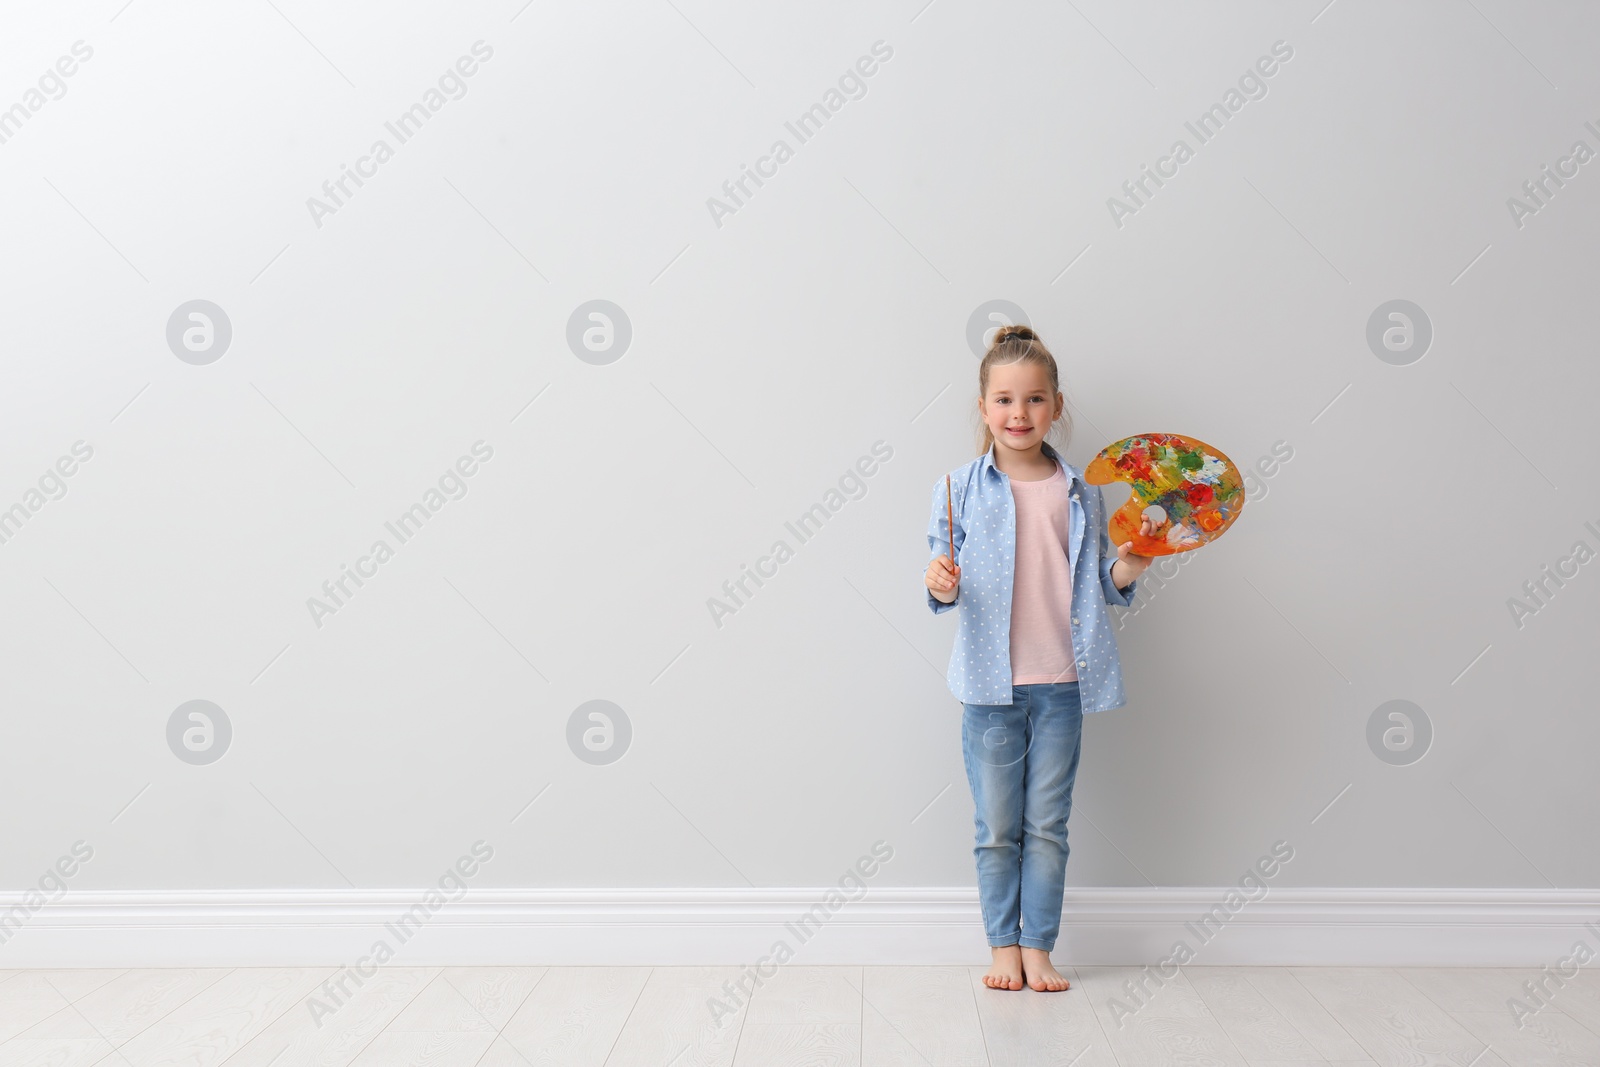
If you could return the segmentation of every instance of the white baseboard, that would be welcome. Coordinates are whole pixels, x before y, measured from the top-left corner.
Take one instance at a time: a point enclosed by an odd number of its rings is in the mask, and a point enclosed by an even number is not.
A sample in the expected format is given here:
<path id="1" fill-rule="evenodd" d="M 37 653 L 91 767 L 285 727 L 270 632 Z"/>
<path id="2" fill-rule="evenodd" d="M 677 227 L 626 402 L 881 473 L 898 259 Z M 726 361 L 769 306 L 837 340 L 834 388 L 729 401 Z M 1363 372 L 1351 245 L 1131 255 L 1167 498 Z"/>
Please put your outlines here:
<path id="1" fill-rule="evenodd" d="M 753 965 L 784 940 L 797 964 L 973 964 L 988 958 L 975 889 L 870 887 L 865 896 L 819 916 L 806 938 L 796 925 L 831 889 L 472 890 L 437 909 L 404 941 L 390 924 L 423 898 L 423 891 L 72 891 L 28 917 L 17 911 L 22 893 L 0 893 L 0 968 L 62 967 L 351 965 L 385 941 L 396 965 Z M 1168 956 L 1180 938 L 1190 945 L 1194 964 L 1542 966 L 1566 955 L 1580 937 L 1600 947 L 1600 891 L 1276 888 L 1213 925 L 1204 941 L 1193 924 L 1229 895 L 1225 888 L 1068 889 L 1056 959 L 1076 964 L 1147 964 Z"/>

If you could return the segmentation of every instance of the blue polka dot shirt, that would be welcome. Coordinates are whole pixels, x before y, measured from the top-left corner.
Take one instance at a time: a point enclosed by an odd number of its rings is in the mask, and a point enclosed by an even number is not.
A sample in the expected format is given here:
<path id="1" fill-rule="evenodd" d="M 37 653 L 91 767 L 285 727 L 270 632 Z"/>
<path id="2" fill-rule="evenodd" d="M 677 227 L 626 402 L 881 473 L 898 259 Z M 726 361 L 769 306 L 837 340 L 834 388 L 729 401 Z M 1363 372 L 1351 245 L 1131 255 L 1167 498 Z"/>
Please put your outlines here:
<path id="1" fill-rule="evenodd" d="M 955 562 L 962 568 L 956 601 L 945 605 L 925 589 L 928 605 L 936 615 L 959 607 L 956 636 L 947 673 L 948 688 L 962 703 L 1001 705 L 1011 704 L 1010 623 L 1015 565 L 1016 513 L 1009 477 L 994 464 L 994 445 L 986 454 L 949 473 L 955 521 Z M 1114 709 L 1127 703 L 1108 603 L 1126 607 L 1132 603 L 1138 582 L 1118 590 L 1110 574 L 1116 555 L 1108 538 L 1106 510 L 1100 485 L 1087 485 L 1080 472 L 1046 441 L 1041 451 L 1060 466 L 1069 482 L 1070 512 L 1068 556 L 1072 583 L 1071 630 L 1083 713 Z M 928 538 L 931 559 L 949 552 L 945 478 L 941 477 L 934 488 Z"/>

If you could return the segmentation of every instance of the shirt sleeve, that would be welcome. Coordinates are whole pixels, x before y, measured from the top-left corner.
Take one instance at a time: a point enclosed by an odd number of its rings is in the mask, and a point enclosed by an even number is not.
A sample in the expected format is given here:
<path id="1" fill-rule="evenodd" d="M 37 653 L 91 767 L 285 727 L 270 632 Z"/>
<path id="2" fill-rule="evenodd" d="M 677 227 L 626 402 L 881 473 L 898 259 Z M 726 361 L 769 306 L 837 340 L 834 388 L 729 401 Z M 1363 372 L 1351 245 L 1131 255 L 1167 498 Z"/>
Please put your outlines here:
<path id="1" fill-rule="evenodd" d="M 948 553 L 950 544 L 950 533 L 947 515 L 947 500 L 945 482 L 941 477 L 934 487 L 928 537 L 930 552 L 929 561 Z M 958 560 L 964 540 L 964 533 L 960 521 L 960 489 L 952 485 L 951 498 L 955 503 L 956 524 L 954 534 L 954 542 Z M 958 584 L 956 600 L 947 604 L 940 601 L 925 587 L 926 601 L 935 615 L 954 609 L 960 599 L 960 588 Z"/>
<path id="2" fill-rule="evenodd" d="M 1117 559 L 1117 554 L 1110 542 L 1106 521 L 1100 521 L 1098 537 L 1100 564 L 1100 577 L 1106 603 L 1124 607 L 1132 605 L 1137 586 L 1137 578 L 1124 590 L 1118 589 L 1112 578 L 1112 568 Z M 1107 514 L 1101 486 L 1095 484 L 1093 488 L 1096 499 L 1096 515 L 1103 517 Z"/>

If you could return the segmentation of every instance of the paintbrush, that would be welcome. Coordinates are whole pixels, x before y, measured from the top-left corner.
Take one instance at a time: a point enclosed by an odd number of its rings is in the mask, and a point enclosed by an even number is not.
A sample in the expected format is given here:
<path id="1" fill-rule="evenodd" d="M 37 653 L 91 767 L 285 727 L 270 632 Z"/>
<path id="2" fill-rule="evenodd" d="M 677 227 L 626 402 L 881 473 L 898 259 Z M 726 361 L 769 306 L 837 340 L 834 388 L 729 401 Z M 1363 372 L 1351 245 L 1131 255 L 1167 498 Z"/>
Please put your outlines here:
<path id="1" fill-rule="evenodd" d="M 951 492 L 951 481 L 950 476 L 947 472 L 946 480 L 947 486 L 947 528 L 949 536 L 950 550 L 949 554 L 952 566 L 954 568 L 953 527 L 953 506 Z"/>

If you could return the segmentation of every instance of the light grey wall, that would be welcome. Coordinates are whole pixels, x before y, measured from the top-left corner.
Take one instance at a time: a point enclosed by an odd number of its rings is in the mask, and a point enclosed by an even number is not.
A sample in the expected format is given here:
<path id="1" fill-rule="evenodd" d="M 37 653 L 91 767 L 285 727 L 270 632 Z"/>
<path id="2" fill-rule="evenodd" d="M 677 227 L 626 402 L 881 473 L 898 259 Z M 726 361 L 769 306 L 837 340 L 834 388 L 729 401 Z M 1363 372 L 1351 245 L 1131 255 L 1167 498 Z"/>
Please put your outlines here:
<path id="1" fill-rule="evenodd" d="M 1057 352 L 1078 424 L 1067 454 L 1081 466 L 1108 441 L 1144 430 L 1201 436 L 1244 465 L 1289 449 L 1226 538 L 1150 579 L 1118 634 L 1131 703 L 1087 721 L 1068 876 L 1076 886 L 1231 883 L 1277 839 L 1295 848 L 1280 885 L 1593 887 L 1599 563 L 1587 563 L 1520 620 L 1507 602 L 1580 543 L 1600 549 L 1591 423 L 1600 162 L 1589 162 L 1519 224 L 1507 202 L 1580 143 L 1600 150 L 1600 12 L 1582 3 L 1010 4 L 304 4 L 105 3 L 10 5 L 0 37 L 0 106 L 23 104 L 0 151 L 6 217 L 0 505 L 25 511 L 0 548 L 2 886 L 28 887 L 79 839 L 95 850 L 70 883 L 88 888 L 371 887 L 425 884 L 482 838 L 496 849 L 479 885 L 627 887 L 824 885 L 880 839 L 894 846 L 879 885 L 972 885 L 971 808 L 959 752 L 959 707 L 943 682 L 955 619 L 930 615 L 921 583 L 930 488 L 975 453 L 973 317 L 1009 300 Z M 613 701 L 632 727 L 622 759 L 592 766 L 568 746 L 569 719 L 588 700 Z M 1369 719 L 1389 700 L 1413 701 L 1432 725 L 1424 759 L 1393 766 L 1368 743 Z M 168 745 L 172 715 L 188 700 L 213 701 L 232 725 L 222 758 L 195 766 Z M 198 298 L 226 314 L 232 341 L 208 364 L 177 358 L 167 322 Z M 569 345 L 569 319 L 593 299 L 622 308 L 632 340 L 590 364 Z M 1393 299 L 1417 304 L 1434 335 L 1422 358 L 1368 345 L 1368 320 Z M 1186 129 L 1280 41 L 1292 54 L 1207 144 Z M 385 129 L 480 40 L 493 51 L 405 144 Z M 385 530 L 479 442 L 489 457 L 407 544 Z M 881 41 L 892 53 L 806 144 L 786 128 Z M 877 444 L 888 456 L 807 544 L 786 530 Z M 395 552 L 337 611 L 315 622 L 307 601 L 382 538 Z M 782 538 L 794 554 L 720 626 L 707 602 Z M 735 212 L 716 219 L 707 202 L 781 138 L 795 151 Z M 328 214 L 307 205 L 381 137 L 395 151 Z M 1195 151 L 1140 207 L 1121 191 L 1181 139 Z M 57 500 L 27 495 L 77 441 L 87 451 Z M 92 52 L 54 94 L 26 95 L 80 39 Z"/>

